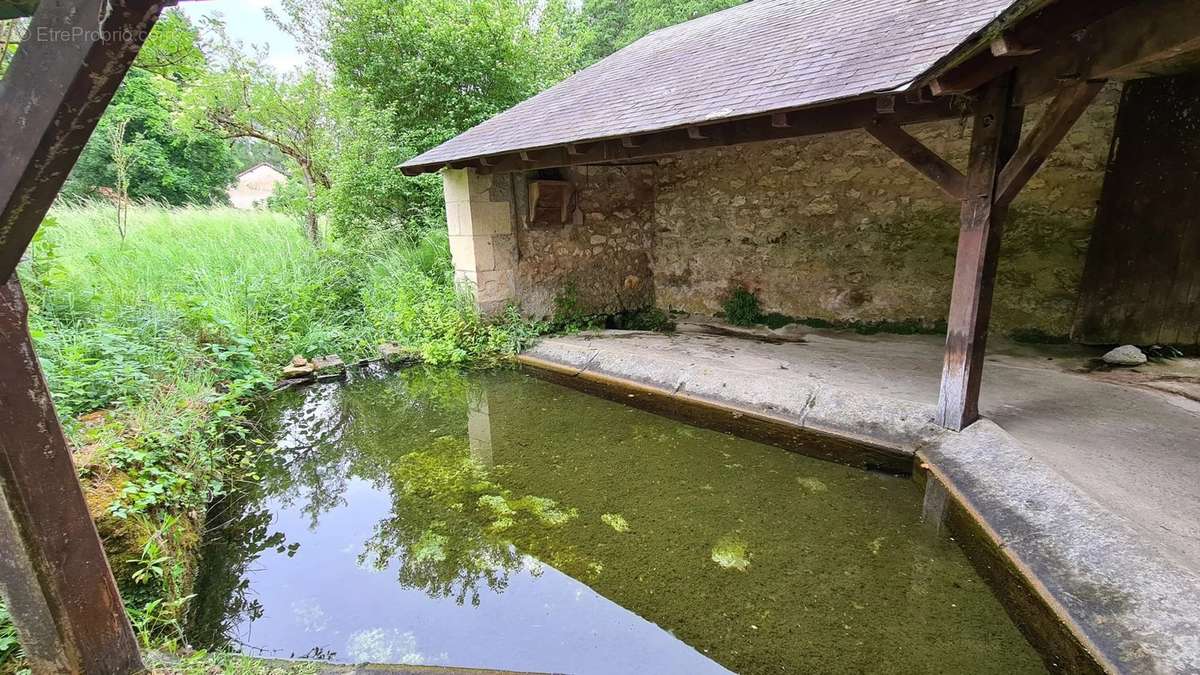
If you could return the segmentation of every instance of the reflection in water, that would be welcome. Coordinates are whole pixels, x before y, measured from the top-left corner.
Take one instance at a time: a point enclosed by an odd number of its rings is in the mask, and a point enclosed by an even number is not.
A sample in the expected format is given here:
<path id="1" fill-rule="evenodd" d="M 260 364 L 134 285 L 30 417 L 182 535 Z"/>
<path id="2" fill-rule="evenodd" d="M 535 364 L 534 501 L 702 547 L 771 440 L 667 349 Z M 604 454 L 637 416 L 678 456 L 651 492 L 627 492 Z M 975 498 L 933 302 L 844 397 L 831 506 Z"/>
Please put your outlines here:
<path id="1" fill-rule="evenodd" d="M 494 466 L 493 447 L 490 413 L 488 404 L 487 389 L 483 386 L 476 386 L 471 388 L 469 395 L 468 408 L 467 427 L 471 456 L 478 464 L 489 469 Z"/>
<path id="2" fill-rule="evenodd" d="M 926 535 L 919 525 L 920 495 L 909 481 L 856 471 L 681 424 L 506 371 L 472 375 L 414 368 L 392 377 L 377 372 L 346 385 L 321 385 L 281 396 L 272 413 L 278 450 L 265 458 L 260 490 L 213 505 L 213 522 L 225 524 L 208 544 L 190 630 L 195 643 L 276 656 L 308 656 L 342 661 L 456 665 L 538 671 L 691 673 L 840 671 L 1039 672 L 1038 660 L 955 547 Z"/>

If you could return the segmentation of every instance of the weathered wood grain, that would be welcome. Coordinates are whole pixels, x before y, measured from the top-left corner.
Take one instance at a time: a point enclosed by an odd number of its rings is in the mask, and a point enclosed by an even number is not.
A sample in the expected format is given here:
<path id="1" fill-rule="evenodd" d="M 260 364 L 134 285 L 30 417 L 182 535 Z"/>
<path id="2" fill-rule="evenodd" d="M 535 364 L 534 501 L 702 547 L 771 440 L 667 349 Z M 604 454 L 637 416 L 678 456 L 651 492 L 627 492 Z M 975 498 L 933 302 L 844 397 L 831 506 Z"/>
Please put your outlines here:
<path id="1" fill-rule="evenodd" d="M 1072 336 L 1081 342 L 1097 344 L 1130 343 L 1144 345 L 1159 343 L 1193 346 L 1200 342 L 1200 189 L 1200 74 L 1140 80 L 1127 84 L 1120 105 L 1111 155 L 1081 285 L 1081 296 Z"/>
<path id="2" fill-rule="evenodd" d="M 997 181 L 1001 167 L 1014 153 L 1020 137 L 1022 109 L 1013 106 L 1011 77 L 1003 77 L 988 85 L 976 110 L 967 176 L 966 198 L 962 201 L 960 231 L 948 326 L 947 341 L 936 423 L 954 430 L 961 430 L 978 419 L 978 402 L 995 279 L 1006 207 L 996 204 Z"/>
<path id="3" fill-rule="evenodd" d="M 133 673 L 142 670 L 138 648 L 81 489 L 72 460 L 26 326 L 27 306 L 16 277 L 0 287 L 0 492 L 4 498 L 0 510 L 0 583 L 34 673 Z"/>

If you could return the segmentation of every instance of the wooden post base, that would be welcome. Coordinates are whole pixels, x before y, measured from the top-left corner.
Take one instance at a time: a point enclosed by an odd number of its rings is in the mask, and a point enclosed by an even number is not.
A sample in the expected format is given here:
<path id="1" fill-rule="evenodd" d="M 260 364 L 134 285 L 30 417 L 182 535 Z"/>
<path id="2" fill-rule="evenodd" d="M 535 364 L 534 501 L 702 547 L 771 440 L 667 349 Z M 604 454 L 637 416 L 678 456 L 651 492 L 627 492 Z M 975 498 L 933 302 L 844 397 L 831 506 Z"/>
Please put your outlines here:
<path id="1" fill-rule="evenodd" d="M 27 305 L 15 275 L 0 288 L 0 524 L 0 587 L 20 635 L 27 659 L 34 673 L 71 673 L 122 674 L 143 671 L 137 645 L 80 486 L 73 462 L 26 327 Z"/>
<path id="2" fill-rule="evenodd" d="M 948 326 L 947 341 L 936 423 L 952 430 L 962 430 L 979 418 L 978 402 L 988 327 L 1006 206 L 997 202 L 997 185 L 1001 170 L 1016 151 L 1020 138 L 1023 109 L 1011 106 L 1013 92 L 1010 77 L 1003 77 L 987 86 L 976 111 L 965 191 L 961 211 L 961 224 Z"/>

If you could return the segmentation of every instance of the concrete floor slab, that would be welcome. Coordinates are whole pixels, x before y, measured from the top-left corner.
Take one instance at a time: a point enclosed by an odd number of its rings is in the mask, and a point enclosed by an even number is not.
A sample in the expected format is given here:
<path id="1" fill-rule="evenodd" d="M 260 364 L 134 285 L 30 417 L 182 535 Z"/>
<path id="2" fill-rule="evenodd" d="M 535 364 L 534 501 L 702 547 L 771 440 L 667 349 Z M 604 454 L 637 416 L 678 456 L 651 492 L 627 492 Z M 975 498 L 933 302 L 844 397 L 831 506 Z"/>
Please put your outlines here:
<path id="1" fill-rule="evenodd" d="M 1070 346 L 1032 347 L 1002 343 L 994 345 L 986 359 L 981 410 L 989 419 L 958 435 L 933 425 L 944 340 L 930 336 L 869 336 L 799 329 L 740 331 L 706 321 L 683 323 L 675 335 L 611 331 L 546 339 L 526 353 L 537 359 L 741 408 L 761 411 L 806 428 L 864 440 L 920 455 L 938 467 L 1027 573 L 1033 574 L 1108 665 L 1134 672 L 1200 672 L 1200 406 L 1195 397 L 1200 367 L 1195 361 L 1180 360 L 1124 372 L 1088 372 L 1089 362 L 1103 351 Z"/>

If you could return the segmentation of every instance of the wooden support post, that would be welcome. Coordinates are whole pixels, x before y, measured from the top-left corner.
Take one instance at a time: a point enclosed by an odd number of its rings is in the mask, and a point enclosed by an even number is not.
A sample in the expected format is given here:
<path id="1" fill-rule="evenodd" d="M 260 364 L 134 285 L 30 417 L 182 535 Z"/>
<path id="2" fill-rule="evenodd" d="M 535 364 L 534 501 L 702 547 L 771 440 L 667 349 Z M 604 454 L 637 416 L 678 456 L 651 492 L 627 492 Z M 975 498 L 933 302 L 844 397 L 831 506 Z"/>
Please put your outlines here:
<path id="1" fill-rule="evenodd" d="M 138 647 L 82 493 L 72 460 L 26 327 L 27 309 L 15 272 L 17 264 L 166 3 L 149 0 L 42 0 L 0 87 L 0 145 L 6 156 L 0 167 L 0 586 L 34 673 L 99 673 L 119 675 L 143 671 Z"/>
<path id="2" fill-rule="evenodd" d="M 948 325 L 948 333 L 936 423 L 952 430 L 961 430 L 978 419 L 978 401 L 995 278 L 1006 207 L 997 203 L 997 182 L 1001 168 L 1015 152 L 1020 136 L 1023 109 L 1012 106 L 1012 77 L 1004 76 L 987 85 L 975 113 L 965 196 L 962 202 L 960 232 Z"/>
<path id="3" fill-rule="evenodd" d="M 0 586 L 17 626 L 28 659 L 34 673 L 131 673 L 142 671 L 138 647 L 86 504 L 74 466 L 26 326 L 27 307 L 16 275 L 0 288 L 0 495 Z"/>

